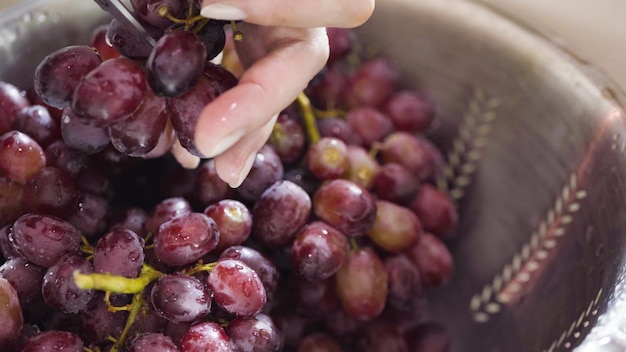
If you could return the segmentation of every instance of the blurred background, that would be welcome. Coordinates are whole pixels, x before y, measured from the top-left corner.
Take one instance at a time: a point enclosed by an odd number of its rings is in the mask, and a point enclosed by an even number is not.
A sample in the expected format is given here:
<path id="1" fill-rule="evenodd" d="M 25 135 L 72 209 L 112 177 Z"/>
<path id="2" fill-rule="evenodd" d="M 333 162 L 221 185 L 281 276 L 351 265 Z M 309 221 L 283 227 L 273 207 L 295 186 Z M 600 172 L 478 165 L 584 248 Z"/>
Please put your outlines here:
<path id="1" fill-rule="evenodd" d="M 472 0 L 482 3 L 531 28 L 543 34 L 575 54 L 581 59 L 586 61 L 603 70 L 612 78 L 626 91 L 626 1 L 620 0 Z M 0 0 L 0 9 L 17 3 L 24 0 Z"/>

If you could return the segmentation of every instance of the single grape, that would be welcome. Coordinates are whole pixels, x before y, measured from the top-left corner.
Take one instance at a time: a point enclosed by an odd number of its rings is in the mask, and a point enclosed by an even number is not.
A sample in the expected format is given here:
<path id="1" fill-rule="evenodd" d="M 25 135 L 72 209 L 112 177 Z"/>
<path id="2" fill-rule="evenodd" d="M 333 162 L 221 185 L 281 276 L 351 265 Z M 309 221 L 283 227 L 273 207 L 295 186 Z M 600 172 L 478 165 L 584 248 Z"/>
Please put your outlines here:
<path id="1" fill-rule="evenodd" d="M 253 223 L 252 234 L 254 238 L 269 246 L 277 247 L 292 242 L 300 228 L 304 226 L 310 217 L 311 211 L 311 200 L 309 196 L 301 187 L 290 181 L 284 180 L 280 180 L 272 185 L 264 191 L 256 202 L 253 209 Z"/>
<path id="2" fill-rule="evenodd" d="M 93 298 L 86 309 L 80 314 L 81 326 L 81 336 L 86 342 L 95 343 L 101 343 L 106 341 L 107 337 L 119 338 L 127 320 L 128 316 L 128 311 L 121 310 L 111 311 L 104 298 L 104 293 L 100 292 Z M 111 304 L 115 306 L 121 306 L 123 302 L 116 302 L 125 300 L 119 298 L 126 298 L 118 295 L 119 296 L 111 296 Z"/>
<path id="3" fill-rule="evenodd" d="M 211 205 L 204 209 L 204 214 L 215 220 L 220 233 L 219 242 L 215 251 L 221 251 L 229 247 L 241 244 L 248 239 L 252 229 L 252 214 L 248 208 L 241 202 L 233 199 L 223 199 Z"/>
<path id="4" fill-rule="evenodd" d="M 251 169 L 249 173 L 241 185 L 236 189 L 236 193 L 246 201 L 256 201 L 266 189 L 276 182 L 282 179 L 284 175 L 284 167 L 278 155 L 271 146 L 265 144 L 257 153 Z"/>
<path id="5" fill-rule="evenodd" d="M 421 181 L 433 179 L 438 174 L 440 166 L 439 164 L 442 157 L 437 154 L 441 153 L 428 141 L 423 137 L 414 135 L 404 132 L 394 132 L 385 138 L 380 148 L 380 154 L 384 162 L 394 162 L 403 165 L 407 170 L 415 175 Z"/>
<path id="6" fill-rule="evenodd" d="M 315 215 L 347 236 L 360 236 L 365 234 L 372 226 L 376 219 L 376 202 L 372 194 L 362 187 L 355 183 L 348 180 L 338 179 L 325 182 L 313 196 L 313 208 Z"/>
<path id="7" fill-rule="evenodd" d="M 171 266 L 179 266 L 193 263 L 215 249 L 219 241 L 220 234 L 216 221 L 202 213 L 191 212 L 193 213 L 184 214 L 167 221 L 160 226 L 157 231 L 154 238 L 155 253 L 158 259 L 164 263 Z"/>
<path id="8" fill-rule="evenodd" d="M 26 134 L 32 138 L 43 148 L 45 148 L 53 142 L 61 138 L 60 126 L 55 119 L 53 119 L 48 109 L 41 105 L 33 105 L 19 110 L 13 123 L 13 128 Z"/>
<path id="9" fill-rule="evenodd" d="M 65 144 L 86 154 L 94 154 L 103 150 L 110 143 L 110 138 L 107 129 L 103 127 L 95 127 L 83 123 L 75 112 L 70 108 L 64 109 L 61 124 L 61 133 Z"/>
<path id="10" fill-rule="evenodd" d="M 421 132 L 427 129 L 432 123 L 434 119 L 434 105 L 422 95 L 412 91 L 404 90 L 392 94 L 386 103 L 383 110 L 392 121 L 396 130 L 414 133 Z"/>
<path id="11" fill-rule="evenodd" d="M 3 309 L 0 309 L 0 336 L 0 348 L 8 348 L 9 344 L 17 340 L 19 337 L 23 326 L 24 320 L 18 296 L 18 293 L 8 280 L 0 276 L 0 305 Z"/>
<path id="12" fill-rule="evenodd" d="M 280 333 L 270 317 L 264 314 L 259 314 L 253 317 L 238 317 L 232 320 L 226 328 L 226 332 L 230 338 L 231 351 L 236 352 L 273 352 L 281 350 L 282 344 Z"/>
<path id="13" fill-rule="evenodd" d="M 76 179 L 77 185 L 81 192 L 88 193 L 99 196 L 110 201 L 114 196 L 113 181 L 113 174 L 103 166 L 98 164 L 90 164 Z"/>
<path id="14" fill-rule="evenodd" d="M 137 336 L 131 341 L 130 341 L 126 350 L 128 352 L 179 352 L 180 350 L 172 340 L 171 338 L 162 334 L 162 333 L 147 332 Z"/>
<path id="15" fill-rule="evenodd" d="M 185 6 L 186 2 L 178 0 L 131 0 L 132 7 L 135 13 L 143 22 L 153 26 L 163 28 L 165 29 L 171 26 L 173 22 L 165 16 L 161 15 L 162 11 L 176 18 L 181 18 L 184 14 Z"/>
<path id="16" fill-rule="evenodd" d="M 127 229 L 112 229 L 99 239 L 94 249 L 93 260 L 93 264 L 94 272 L 122 276 L 130 278 L 136 278 L 141 270 L 145 255 L 143 250 L 144 240 L 131 230 Z"/>
<path id="17" fill-rule="evenodd" d="M 173 322 L 196 322 L 201 320 L 207 316 L 210 312 L 211 304 L 211 295 L 206 286 L 197 278 L 180 274 L 174 274 L 161 277 L 153 284 L 151 291 L 151 302 L 157 312 L 165 318 Z"/>
<path id="18" fill-rule="evenodd" d="M 234 191 L 229 185 L 218 176 L 215 167 L 215 163 L 214 159 L 209 159 L 202 162 L 196 170 L 196 178 L 193 190 L 194 196 L 202 206 L 206 207 L 223 199 L 234 197 Z"/>
<path id="19" fill-rule="evenodd" d="M 210 80 L 218 83 L 222 92 L 223 92 L 237 85 L 238 79 L 230 70 L 226 68 L 222 65 L 215 64 L 211 62 L 207 62 L 205 66 L 204 76 Z"/>
<path id="20" fill-rule="evenodd" d="M 444 238 L 448 238 L 458 223 L 458 215 L 457 210 L 449 195 L 429 184 L 424 184 L 419 192 L 411 204 L 411 208 L 419 218 L 425 230 L 438 236 Z"/>
<path id="21" fill-rule="evenodd" d="M 139 157 L 144 156 L 156 147 L 159 139 L 166 127 L 168 122 L 168 118 L 165 99 L 157 96 L 148 90 L 144 99 L 138 109 L 127 118 L 109 126 L 108 131 L 112 145 L 119 151 L 130 156 Z"/>
<path id="22" fill-rule="evenodd" d="M 376 219 L 373 225 L 367 232 L 367 236 L 380 247 L 388 252 L 395 253 L 401 252 L 416 244 L 419 240 L 422 234 L 422 226 L 417 216 L 410 209 L 388 201 L 382 200 L 378 200 L 376 203 L 377 212 Z"/>
<path id="23" fill-rule="evenodd" d="M 292 277 L 290 280 L 289 292 L 293 297 L 296 312 L 301 315 L 313 319 L 321 319 L 330 314 L 335 310 L 340 309 L 335 277 L 331 277 L 314 281 L 310 281 L 304 278 Z"/>
<path id="24" fill-rule="evenodd" d="M 206 76 L 201 75 L 196 85 L 184 94 L 176 98 L 168 99 L 167 106 L 171 123 L 182 146 L 195 156 L 204 157 L 195 146 L 194 138 L 195 129 L 198 118 L 201 112 L 207 104 L 214 100 L 218 95 L 222 93 L 223 89 L 219 82 L 208 79 Z"/>
<path id="25" fill-rule="evenodd" d="M 380 169 L 380 165 L 375 157 L 365 148 L 357 145 L 347 145 L 347 152 L 349 167 L 342 177 L 343 178 L 353 181 L 366 189 L 371 190 L 374 186 L 375 180 Z"/>
<path id="26" fill-rule="evenodd" d="M 43 282 L 41 288 L 44 301 L 50 307 L 66 313 L 77 313 L 85 310 L 96 293 L 92 290 L 83 290 L 77 287 L 74 281 L 73 274 L 76 271 L 86 274 L 93 272 L 92 265 L 84 258 L 76 254 L 66 254 L 53 265 L 49 267 L 43 278 Z"/>
<path id="27" fill-rule="evenodd" d="M 139 63 L 122 57 L 105 61 L 86 75 L 80 82 L 74 91 L 71 108 L 83 123 L 96 127 L 104 127 L 129 117 L 141 104 L 148 89 L 145 75 Z"/>
<path id="28" fill-rule="evenodd" d="M 404 254 L 398 254 L 384 258 L 384 262 L 388 277 L 389 290 L 388 293 L 388 302 L 393 308 L 404 310 L 415 308 L 410 304 L 414 301 L 414 297 L 423 297 L 423 289 L 419 271 L 414 263 Z"/>
<path id="29" fill-rule="evenodd" d="M 380 107 L 385 102 L 392 92 L 396 89 L 400 75 L 397 69 L 387 58 L 381 57 L 374 57 L 362 63 L 354 74 L 350 77 L 348 85 L 346 89 L 346 100 L 350 106 L 354 107 L 359 106 Z"/>
<path id="30" fill-rule="evenodd" d="M 346 260 L 344 264 L 336 274 L 337 286 L 337 290 L 343 310 L 350 316 L 354 317 L 361 320 L 371 320 L 379 316 L 382 312 L 385 306 L 388 292 L 388 277 L 384 264 L 378 255 L 369 247 L 362 247 L 348 252 Z"/>
<path id="31" fill-rule="evenodd" d="M 16 220 L 12 228 L 12 238 L 16 248 L 27 259 L 35 264 L 48 268 L 57 262 L 65 253 L 77 253 L 81 242 L 79 231 L 68 222 L 58 218 L 37 214 L 25 214 Z"/>
<path id="32" fill-rule="evenodd" d="M 113 48 L 123 56 L 135 60 L 145 60 L 150 54 L 152 50 L 152 46 L 147 42 L 138 37 L 126 24 L 116 19 L 112 19 L 108 26 L 108 29 L 106 39 L 113 47 Z M 163 29 L 148 25 L 144 22 L 143 26 L 152 38 L 159 38 L 163 33 Z"/>
<path id="33" fill-rule="evenodd" d="M 11 83 L 0 81 L 0 135 L 4 134 L 12 130 L 14 121 L 17 114 L 21 109 L 28 107 L 30 103 L 23 92 Z"/>
<path id="34" fill-rule="evenodd" d="M 301 123 L 284 111 L 278 117 L 270 137 L 268 143 L 274 150 L 280 158 L 284 165 L 295 162 L 301 158 L 306 149 L 306 135 Z"/>
<path id="35" fill-rule="evenodd" d="M 376 109 L 365 106 L 353 107 L 348 111 L 345 119 L 352 127 L 354 131 L 359 137 L 365 147 L 370 147 L 376 142 L 383 140 L 388 135 L 394 131 L 394 127 L 390 118 L 385 114 Z"/>
<path id="36" fill-rule="evenodd" d="M 45 167 L 27 181 L 24 186 L 23 193 L 23 202 L 27 211 L 33 213 L 42 213 L 63 218 L 71 214 L 77 210 L 78 206 L 79 192 L 74 180 L 71 176 L 60 169 L 55 167 Z"/>
<path id="37" fill-rule="evenodd" d="M 16 130 L 12 130 L 0 136 L 0 174 L 12 180 L 23 184 L 30 178 L 46 166 L 46 157 L 42 148 L 36 141 L 29 136 Z"/>
<path id="38" fill-rule="evenodd" d="M 73 176 L 76 177 L 84 171 L 88 167 L 89 161 L 87 155 L 65 143 L 63 140 L 57 140 L 48 146 L 45 150 L 45 154 L 47 165 L 59 168 Z"/>
<path id="39" fill-rule="evenodd" d="M 337 272 L 344 262 L 348 245 L 347 240 L 345 235 L 331 226 L 321 221 L 315 221 L 305 226 L 297 235 L 291 247 L 291 261 L 293 269 L 297 274 L 308 280 L 313 281 L 329 278 Z"/>
<path id="40" fill-rule="evenodd" d="M 348 77 L 340 65 L 329 65 L 324 68 L 312 81 L 307 88 L 305 92 L 310 98 L 314 106 L 324 109 L 333 109 L 339 107 L 343 107 L 345 104 L 345 97 L 348 84 Z"/>
<path id="41" fill-rule="evenodd" d="M 214 322 L 201 322 L 191 326 L 184 336 L 181 345 L 181 352 L 204 352 L 208 351 L 217 352 L 231 352 L 230 339 L 222 327 Z"/>
<path id="42" fill-rule="evenodd" d="M 206 59 L 210 60 L 214 58 L 223 51 L 226 41 L 226 36 L 224 28 L 224 21 L 215 20 L 211 19 L 205 24 L 201 27 L 197 34 L 206 49 L 207 54 Z"/>
<path id="43" fill-rule="evenodd" d="M 144 239 L 147 233 L 145 227 L 146 220 L 148 215 L 146 211 L 139 207 L 130 207 L 128 208 L 118 208 L 112 215 L 110 227 L 112 229 L 118 229 L 118 228 L 131 230 L 136 233 L 136 234 Z"/>
<path id="44" fill-rule="evenodd" d="M 30 262 L 24 258 L 20 257 L 16 257 L 7 260 L 4 264 L 0 266 L 0 278 L 6 279 L 17 292 L 21 306 L 25 307 L 41 299 L 41 287 L 46 269 Z"/>
<path id="45" fill-rule="evenodd" d="M 26 212 L 22 202 L 23 190 L 23 186 L 19 183 L 4 177 L 0 177 L 0 227 L 8 224 L 16 219 L 21 215 Z"/>
<path id="46" fill-rule="evenodd" d="M 207 281 L 210 288 L 213 293 L 213 299 L 215 303 L 230 313 L 239 316 L 253 316 L 261 312 L 266 302 L 266 293 L 263 284 L 258 275 L 255 271 L 243 262 L 239 260 L 226 258 L 219 260 L 209 274 Z"/>
<path id="47" fill-rule="evenodd" d="M 308 150 L 306 157 L 307 167 L 319 180 L 327 180 L 337 178 L 344 174 L 349 165 L 347 146 L 342 140 L 330 137 L 324 137 L 311 145 Z"/>
<path id="48" fill-rule="evenodd" d="M 58 330 L 50 330 L 48 331 L 43 331 L 38 334 L 27 341 L 20 352 L 83 352 L 84 343 L 78 334 L 70 332 Z"/>
<path id="49" fill-rule="evenodd" d="M 199 36 L 191 31 L 181 30 L 174 30 L 163 35 L 157 42 L 150 54 L 146 62 L 146 67 L 148 82 L 154 93 L 159 96 L 173 97 L 177 97 L 182 95 L 189 91 L 198 81 L 204 71 L 205 64 L 207 60 L 207 51 Z"/>
<path id="50" fill-rule="evenodd" d="M 312 333 L 305 336 L 300 342 L 297 348 L 296 352 L 343 352 L 339 343 L 335 338 L 330 335 L 326 333 L 319 332 L 317 333 Z"/>
<path id="51" fill-rule="evenodd" d="M 244 246 L 231 246 L 223 251 L 218 259 L 235 259 L 244 263 L 256 272 L 265 289 L 268 299 L 272 296 L 277 293 L 278 289 L 280 273 L 274 262 L 261 252 L 252 248 Z"/>
<path id="52" fill-rule="evenodd" d="M 331 137 L 339 139 L 349 145 L 353 145 L 357 146 L 362 145 L 361 137 L 355 132 L 353 128 L 345 119 L 341 118 L 330 117 L 316 120 L 318 128 L 322 137 Z"/>
<path id="53" fill-rule="evenodd" d="M 82 45 L 75 45 L 62 48 L 52 53 L 43 59 L 37 67 L 35 71 L 34 82 L 34 87 L 37 93 L 46 104 L 57 108 L 64 109 L 71 105 L 73 95 L 75 90 L 83 78 L 102 63 L 102 60 L 98 53 L 93 48 Z"/>
<path id="54" fill-rule="evenodd" d="M 97 27 L 92 31 L 89 43 L 91 44 L 89 46 L 96 50 L 103 61 L 110 59 L 119 57 L 120 53 L 108 42 L 107 38 L 107 34 L 109 29 L 109 25 L 105 24 Z"/>
<path id="55" fill-rule="evenodd" d="M 450 280 L 454 272 L 454 264 L 452 255 L 446 245 L 437 237 L 429 233 L 423 233 L 418 243 L 410 248 L 405 252 L 416 265 L 420 273 L 422 283 L 425 288 L 436 287 L 440 287 Z"/>
<path id="56" fill-rule="evenodd" d="M 103 234 L 106 229 L 108 218 L 111 210 L 109 203 L 105 198 L 88 192 L 82 192 L 78 200 L 78 205 L 76 211 L 68 216 L 66 220 L 79 230 L 87 239 L 96 239 Z"/>
<path id="57" fill-rule="evenodd" d="M 394 162 L 391 162 L 382 164 L 374 180 L 373 192 L 381 199 L 404 205 L 408 205 L 409 202 L 415 198 L 420 188 L 420 183 L 417 177 L 410 172 L 402 165 Z"/>
<path id="58" fill-rule="evenodd" d="M 192 210 L 190 203 L 185 199 L 181 197 L 172 197 L 161 200 L 158 204 L 156 204 L 145 220 L 145 227 L 148 232 L 156 232 L 161 225 L 177 216 L 190 213 Z"/>

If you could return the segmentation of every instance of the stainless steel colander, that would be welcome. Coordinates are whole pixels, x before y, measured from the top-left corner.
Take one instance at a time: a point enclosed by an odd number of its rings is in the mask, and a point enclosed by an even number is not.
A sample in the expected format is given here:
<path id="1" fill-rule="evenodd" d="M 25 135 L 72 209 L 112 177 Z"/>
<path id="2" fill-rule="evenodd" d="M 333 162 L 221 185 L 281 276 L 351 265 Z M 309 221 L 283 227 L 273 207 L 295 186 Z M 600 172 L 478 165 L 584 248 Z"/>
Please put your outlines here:
<path id="1" fill-rule="evenodd" d="M 405 75 L 407 83 L 429 95 L 436 102 L 440 124 L 432 136 L 447 154 L 446 174 L 439 184 L 447 189 L 458 204 L 461 216 L 459 232 L 450 245 L 456 260 L 456 276 L 446 288 L 430 292 L 433 317 L 444 324 L 452 338 L 454 351 L 552 352 L 557 351 L 626 351 L 626 291 L 624 282 L 626 250 L 626 123 L 622 95 L 603 75 L 537 35 L 475 3 L 459 0 L 379 0 L 373 18 L 359 30 L 360 37 L 395 60 Z M 58 47 L 86 41 L 92 28 L 106 16 L 92 1 L 59 0 L 27 1 L 0 13 L 0 78 L 24 87 L 29 86 L 35 66 L 47 54 Z"/>

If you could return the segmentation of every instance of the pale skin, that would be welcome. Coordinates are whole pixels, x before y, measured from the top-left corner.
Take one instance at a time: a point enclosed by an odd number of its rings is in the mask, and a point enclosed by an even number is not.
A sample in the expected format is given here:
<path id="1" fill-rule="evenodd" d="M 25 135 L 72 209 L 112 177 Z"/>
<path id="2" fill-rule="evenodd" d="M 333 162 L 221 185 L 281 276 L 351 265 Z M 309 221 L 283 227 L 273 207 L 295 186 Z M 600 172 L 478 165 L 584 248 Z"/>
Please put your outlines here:
<path id="1" fill-rule="evenodd" d="M 196 127 L 195 141 L 198 148 L 207 158 L 215 158 L 217 174 L 233 188 L 241 184 L 249 172 L 257 152 L 265 143 L 269 137 L 278 114 L 298 97 L 309 82 L 322 68 L 328 59 L 329 49 L 325 27 L 355 27 L 365 22 L 372 15 L 375 0 L 204 0 L 202 4 L 202 15 L 210 18 L 228 20 L 242 20 L 237 27 L 245 39 L 237 43 L 237 53 L 245 70 L 240 78 L 239 84 L 223 94 L 203 109 Z M 173 148 L 172 152 L 182 166 L 195 167 L 200 160 L 189 154 L 178 145 Z"/>

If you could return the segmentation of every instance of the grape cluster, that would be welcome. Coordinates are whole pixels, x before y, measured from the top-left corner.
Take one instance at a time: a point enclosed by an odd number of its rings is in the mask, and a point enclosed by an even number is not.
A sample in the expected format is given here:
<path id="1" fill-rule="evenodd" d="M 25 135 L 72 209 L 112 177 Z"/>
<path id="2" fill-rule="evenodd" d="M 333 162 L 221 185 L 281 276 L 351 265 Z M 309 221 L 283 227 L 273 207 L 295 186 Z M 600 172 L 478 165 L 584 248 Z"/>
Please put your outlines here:
<path id="1" fill-rule="evenodd" d="M 132 0 L 137 17 L 158 40 L 154 48 L 145 47 L 115 21 L 94 30 L 92 44 L 66 47 L 45 58 L 35 73 L 34 85 L 24 90 L 0 81 L 0 264 L 0 347 L 1 351 L 131 351 L 449 351 L 450 345 L 444 329 L 428 313 L 427 289 L 444 285 L 453 273 L 453 261 L 445 242 L 456 234 L 457 212 L 449 197 L 434 185 L 442 171 L 443 155 L 427 137 L 436 115 L 432 104 L 422 94 L 403 86 L 397 69 L 386 57 L 366 55 L 351 30 L 328 28 L 332 57 L 295 103 L 282 112 L 266 145 L 257 154 L 251 171 L 241 186 L 233 190 L 217 176 L 213 160 L 206 159 L 194 170 L 183 169 L 159 144 L 171 145 L 174 132 L 182 144 L 191 150 L 195 116 L 203 105 L 237 82 L 227 68 L 206 62 L 225 48 L 224 24 L 193 17 L 199 2 L 190 0 L 189 9 L 176 0 Z"/>

